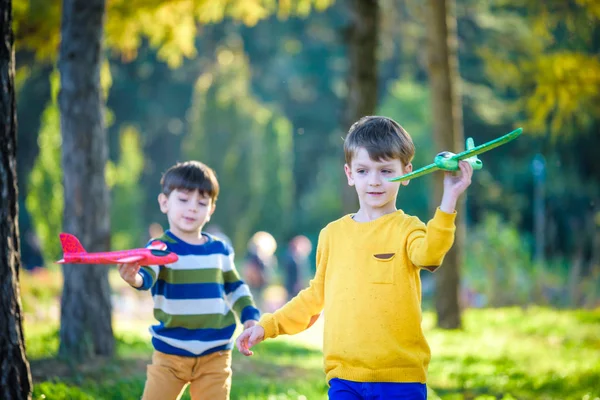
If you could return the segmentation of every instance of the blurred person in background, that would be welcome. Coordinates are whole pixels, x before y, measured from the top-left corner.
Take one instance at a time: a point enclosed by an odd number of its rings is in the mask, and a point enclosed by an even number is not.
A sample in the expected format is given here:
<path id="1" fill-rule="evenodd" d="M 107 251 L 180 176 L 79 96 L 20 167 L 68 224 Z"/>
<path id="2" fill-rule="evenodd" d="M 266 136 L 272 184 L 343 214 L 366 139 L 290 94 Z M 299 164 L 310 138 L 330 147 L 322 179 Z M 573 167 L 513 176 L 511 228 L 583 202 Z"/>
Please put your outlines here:
<path id="1" fill-rule="evenodd" d="M 310 264 L 309 257 L 312 250 L 312 244 L 308 238 L 303 235 L 297 235 L 290 240 L 282 262 L 284 283 L 289 301 L 298 294 L 306 285 L 310 272 Z"/>
<path id="2" fill-rule="evenodd" d="M 274 237 L 270 233 L 263 231 L 257 231 L 250 239 L 247 246 L 247 254 L 244 261 L 243 270 L 244 280 L 251 290 L 253 297 L 259 308 L 262 308 L 264 304 L 263 294 L 264 290 L 269 284 L 277 264 L 277 262 L 274 254 L 277 248 L 277 243 Z"/>

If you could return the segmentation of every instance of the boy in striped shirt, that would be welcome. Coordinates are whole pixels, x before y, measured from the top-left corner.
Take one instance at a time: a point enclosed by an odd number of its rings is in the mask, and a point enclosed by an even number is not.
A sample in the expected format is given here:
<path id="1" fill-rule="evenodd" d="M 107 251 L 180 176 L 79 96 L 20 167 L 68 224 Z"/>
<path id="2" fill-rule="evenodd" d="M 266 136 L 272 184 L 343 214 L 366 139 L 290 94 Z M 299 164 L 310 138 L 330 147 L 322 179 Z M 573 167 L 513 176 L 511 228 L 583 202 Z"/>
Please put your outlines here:
<path id="1" fill-rule="evenodd" d="M 231 349 L 233 345 L 232 337 L 236 327 L 236 314 L 246 329 L 254 325 L 259 317 L 259 312 L 255 305 L 247 285 L 240 278 L 235 268 L 232 248 L 217 238 L 201 231 L 214 212 L 219 190 L 219 185 L 213 170 L 200 162 L 190 161 L 173 165 L 161 179 L 162 192 L 157 196 L 161 211 L 167 215 L 169 228 L 162 237 L 151 241 L 151 246 L 174 252 L 180 257 L 175 263 L 166 265 L 140 266 L 136 264 L 120 264 L 119 269 L 120 276 L 132 286 L 140 290 L 151 290 L 154 302 L 154 315 L 159 324 L 150 327 L 154 349 L 152 364 L 148 366 L 143 399 L 178 399 L 189 382 L 191 399 L 229 399 L 231 384 Z"/>

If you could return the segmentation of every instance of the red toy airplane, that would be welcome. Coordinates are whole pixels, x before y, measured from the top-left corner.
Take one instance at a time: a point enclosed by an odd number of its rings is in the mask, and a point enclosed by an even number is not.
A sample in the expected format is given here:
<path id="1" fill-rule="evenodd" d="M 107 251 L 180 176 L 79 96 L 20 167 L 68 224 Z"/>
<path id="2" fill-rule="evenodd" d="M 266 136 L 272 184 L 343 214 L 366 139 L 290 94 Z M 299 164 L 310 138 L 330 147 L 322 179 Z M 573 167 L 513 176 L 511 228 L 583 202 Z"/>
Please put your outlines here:
<path id="1" fill-rule="evenodd" d="M 63 250 L 63 259 L 56 262 L 60 264 L 107 264 L 138 263 L 142 265 L 164 265 L 176 262 L 179 257 L 174 253 L 166 251 L 166 245 L 159 241 L 152 242 L 148 248 L 142 248 L 129 250 L 106 252 L 87 253 L 77 238 L 73 235 L 65 233 L 61 233 L 60 238 Z"/>

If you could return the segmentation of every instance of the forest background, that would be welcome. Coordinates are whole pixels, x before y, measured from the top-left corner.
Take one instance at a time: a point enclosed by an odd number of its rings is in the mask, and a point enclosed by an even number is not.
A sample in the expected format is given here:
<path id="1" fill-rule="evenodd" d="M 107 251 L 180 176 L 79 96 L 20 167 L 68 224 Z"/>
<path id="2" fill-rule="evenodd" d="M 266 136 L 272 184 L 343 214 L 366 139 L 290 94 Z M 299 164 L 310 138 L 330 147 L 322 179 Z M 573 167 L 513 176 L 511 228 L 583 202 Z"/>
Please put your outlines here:
<path id="1" fill-rule="evenodd" d="M 424 329 L 438 358 L 431 368 L 430 397 L 447 399 L 520 398 L 598 398 L 598 314 L 600 302 L 600 134 L 600 3 L 590 0 L 549 1 L 519 0 L 407 1 L 136 0 L 2 0 L 2 116 L 6 118 L 0 143 L 2 196 L 0 289 L 0 348 L 6 356 L 0 359 L 1 398 L 25 398 L 40 398 L 138 398 L 143 386 L 145 365 L 151 352 L 146 332 L 152 309 L 147 295 L 134 295 L 110 267 L 66 265 L 59 269 L 53 262 L 62 256 L 57 234 L 64 230 L 78 235 L 90 252 L 144 246 L 157 223 L 166 229 L 166 221 L 156 205 L 160 176 L 174 162 L 197 158 L 215 169 L 223 189 L 210 228 L 218 228 L 231 239 L 241 267 L 249 238 L 257 231 L 269 231 L 279 243 L 276 256 L 283 257 L 289 238 L 302 233 L 314 242 L 324 224 L 356 209 L 356 197 L 344 179 L 342 141 L 351 123 L 365 114 L 382 114 L 396 119 L 412 134 L 417 147 L 414 167 L 427 165 L 440 150 L 460 151 L 466 136 L 480 144 L 522 126 L 525 133 L 518 140 L 481 156 L 484 163 L 459 210 L 457 241 L 439 273 L 423 273 Z M 265 359 L 248 361 L 235 354 L 234 398 L 321 398 L 327 390 L 318 364 L 321 321 L 309 332 L 308 349 L 288 340 L 264 345 Z M 427 221 L 440 199 L 440 173 L 417 179 L 399 193 L 398 207 Z M 282 302 L 280 268 L 272 283 Z M 13 87 L 12 40 L 17 54 Z"/>
<path id="2" fill-rule="evenodd" d="M 172 163 L 196 158 L 215 168 L 223 189 L 213 221 L 232 239 L 237 255 L 245 254 L 247 241 L 258 229 L 273 233 L 282 252 L 289 237 L 302 232 L 315 241 L 321 227 L 345 213 L 342 138 L 349 127 L 346 120 L 349 25 L 352 17 L 346 3 L 323 0 L 299 2 L 271 14 L 257 2 L 242 2 L 227 13 L 206 7 L 198 23 L 188 13 L 189 2 L 113 3 L 107 8 L 106 33 L 107 58 L 102 67 L 109 149 L 106 182 L 110 189 L 111 248 L 122 249 L 145 245 L 150 223 L 167 223 L 155 203 L 160 176 Z M 586 0 L 543 3 L 523 0 L 467 1 L 457 2 L 458 49 L 464 135 L 481 144 L 522 125 L 526 133 L 519 140 L 482 156 L 484 170 L 477 172 L 466 203 L 467 238 L 464 286 L 482 295 L 480 304 L 503 305 L 532 301 L 560 305 L 597 305 L 600 276 L 600 197 L 599 124 L 600 62 L 598 58 L 600 5 Z M 56 60 L 60 21 L 59 2 L 14 1 L 17 68 L 19 211 L 23 262 L 26 269 L 60 259 L 58 232 L 62 231 L 63 197 Z M 432 134 L 433 116 L 425 53 L 427 34 L 422 3 L 382 1 L 378 28 L 376 113 L 397 119 L 413 136 L 417 149 L 414 167 L 428 164 L 441 148 Z M 431 176 L 417 179 L 399 193 L 398 206 L 426 221 L 439 200 L 433 194 Z"/>

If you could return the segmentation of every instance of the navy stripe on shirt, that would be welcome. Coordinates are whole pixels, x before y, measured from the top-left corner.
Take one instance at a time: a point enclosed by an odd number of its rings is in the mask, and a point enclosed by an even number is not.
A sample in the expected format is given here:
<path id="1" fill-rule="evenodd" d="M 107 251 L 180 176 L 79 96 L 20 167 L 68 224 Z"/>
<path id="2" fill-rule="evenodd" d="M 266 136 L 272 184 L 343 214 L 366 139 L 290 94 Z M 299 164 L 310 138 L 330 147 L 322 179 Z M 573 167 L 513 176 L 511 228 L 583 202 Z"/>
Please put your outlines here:
<path id="1" fill-rule="evenodd" d="M 236 323 L 220 329 L 189 329 L 181 327 L 173 328 L 166 328 L 161 324 L 152 326 L 152 328 L 156 334 L 160 335 L 166 338 L 170 338 L 180 340 L 189 340 L 212 341 L 230 339 L 233 335 L 236 328 Z"/>
<path id="2" fill-rule="evenodd" d="M 158 279 L 153 289 L 153 293 L 162 295 L 169 299 L 198 299 L 223 298 L 223 285 L 219 283 L 183 283 L 177 284 L 169 283 L 161 279 Z"/>
<path id="3" fill-rule="evenodd" d="M 215 347 L 211 348 L 204 352 L 198 355 L 177 347 L 172 346 L 154 337 L 153 336 L 152 341 L 153 347 L 158 351 L 163 353 L 188 357 L 193 357 L 202 356 L 225 350 L 231 350 L 233 347 L 233 341 L 225 345 Z"/>

